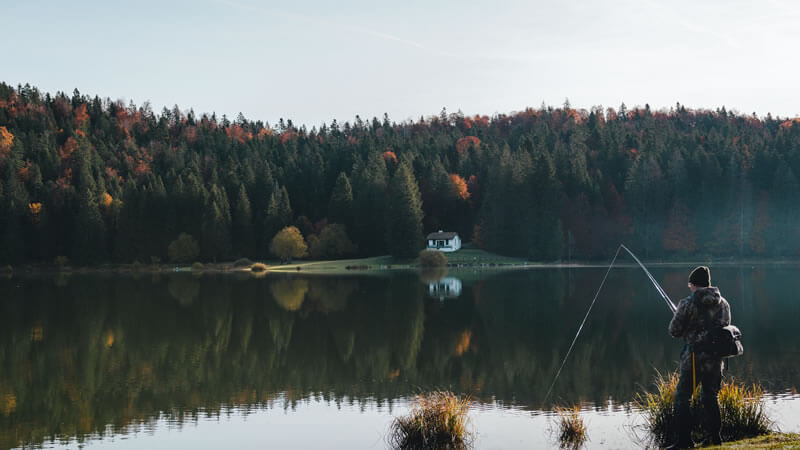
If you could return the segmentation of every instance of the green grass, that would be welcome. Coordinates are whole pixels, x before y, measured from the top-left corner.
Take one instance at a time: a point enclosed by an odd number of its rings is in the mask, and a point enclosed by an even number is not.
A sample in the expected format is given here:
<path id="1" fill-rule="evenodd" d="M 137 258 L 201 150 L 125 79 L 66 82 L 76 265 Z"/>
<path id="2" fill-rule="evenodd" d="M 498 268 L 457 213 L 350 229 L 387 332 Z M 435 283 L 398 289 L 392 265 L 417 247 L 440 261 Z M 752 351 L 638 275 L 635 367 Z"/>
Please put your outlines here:
<path id="1" fill-rule="evenodd" d="M 468 414 L 470 403 L 468 398 L 460 398 L 450 392 L 434 392 L 423 395 L 419 395 L 409 415 L 395 418 L 390 427 L 388 442 L 392 448 L 405 450 L 418 449 L 463 449 L 471 447 L 473 436 L 469 428 L 470 421 Z"/>
<path id="2" fill-rule="evenodd" d="M 577 405 L 570 408 L 555 408 L 558 415 L 558 437 L 559 443 L 562 448 L 576 449 L 581 447 L 587 439 L 586 426 L 584 421 L 580 414 L 580 409 Z"/>
<path id="3" fill-rule="evenodd" d="M 729 441 L 765 435 L 771 431 L 772 421 L 766 416 L 763 392 L 759 386 L 743 386 L 732 381 L 723 383 L 718 396 L 720 407 L 722 426 L 721 434 L 723 441 Z M 636 405 L 644 415 L 646 428 L 654 442 L 662 445 L 677 440 L 677 431 L 674 426 L 674 414 L 673 405 L 675 392 L 679 378 L 676 372 L 665 378 L 659 374 L 656 380 L 656 391 L 639 394 L 636 400 Z M 702 417 L 702 407 L 698 388 L 691 403 L 692 417 Z M 702 440 L 703 433 L 699 421 L 695 421 L 692 432 L 696 441 Z"/>
<path id="4" fill-rule="evenodd" d="M 800 449 L 800 434 L 794 433 L 770 433 L 758 437 L 745 439 L 736 441 L 726 442 L 720 446 L 704 447 L 704 449 L 750 449 L 754 448 L 763 449 Z"/>

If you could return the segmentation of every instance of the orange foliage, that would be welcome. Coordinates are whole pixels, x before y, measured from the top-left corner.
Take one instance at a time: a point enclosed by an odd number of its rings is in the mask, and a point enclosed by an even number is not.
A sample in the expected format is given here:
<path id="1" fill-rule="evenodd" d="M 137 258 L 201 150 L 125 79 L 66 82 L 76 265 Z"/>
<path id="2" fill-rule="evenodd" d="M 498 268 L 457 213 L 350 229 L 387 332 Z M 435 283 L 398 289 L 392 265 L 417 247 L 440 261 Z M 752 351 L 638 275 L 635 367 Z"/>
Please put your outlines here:
<path id="1" fill-rule="evenodd" d="M 230 126 L 226 129 L 226 133 L 228 137 L 240 143 L 243 143 L 247 140 L 252 140 L 252 133 L 246 130 L 240 126 L 235 124 Z"/>
<path id="2" fill-rule="evenodd" d="M 639 152 L 637 149 L 633 148 L 632 148 L 628 150 L 629 154 L 629 156 L 631 159 L 635 159 L 637 156 Z"/>
<path id="3" fill-rule="evenodd" d="M 475 115 L 472 120 L 474 125 L 477 126 L 484 127 L 488 127 L 489 123 L 489 117 L 484 115 L 485 116 Z"/>
<path id="4" fill-rule="evenodd" d="M 479 147 L 481 143 L 480 139 L 474 136 L 467 136 L 461 138 L 457 140 L 456 145 L 456 149 L 459 155 L 463 153 L 463 152 L 471 147 Z"/>
<path id="5" fill-rule="evenodd" d="M 463 200 L 467 200 L 470 196 L 468 189 L 467 184 L 463 178 L 457 174 L 450 174 L 449 177 L 454 191 L 458 198 Z"/>
<path id="6" fill-rule="evenodd" d="M 4 156 L 10 152 L 13 143 L 14 135 L 10 132 L 9 132 L 5 126 L 0 126 L 0 156 Z"/>
<path id="7" fill-rule="evenodd" d="M 101 197 L 101 204 L 106 208 L 108 208 L 111 204 L 113 199 L 111 195 L 106 192 L 104 192 Z"/>
<path id="8" fill-rule="evenodd" d="M 28 204 L 30 214 L 35 217 L 37 217 L 41 212 L 42 208 L 42 204 L 39 202 L 33 202 Z"/>
<path id="9" fill-rule="evenodd" d="M 382 156 L 386 162 L 392 161 L 393 163 L 397 163 L 398 160 L 396 155 L 393 151 L 389 150 L 386 150 L 388 151 L 383 152 Z"/>
<path id="10" fill-rule="evenodd" d="M 62 159 L 68 159 L 75 150 L 78 145 L 77 141 L 70 136 L 60 150 L 59 154 Z"/>
<path id="11" fill-rule="evenodd" d="M 257 134 L 257 139 L 262 140 L 267 136 L 269 135 L 270 137 L 272 134 L 272 130 L 268 130 L 264 128 L 263 128 L 259 130 Z"/>
<path id="12" fill-rule="evenodd" d="M 87 113 L 87 107 L 85 103 L 74 109 L 75 122 L 76 128 L 81 128 L 87 121 L 89 117 Z"/>
<path id="13" fill-rule="evenodd" d="M 780 126 L 781 129 L 786 129 L 790 128 L 795 125 L 799 125 L 800 127 L 800 118 L 795 118 L 793 119 L 787 120 L 781 123 Z"/>

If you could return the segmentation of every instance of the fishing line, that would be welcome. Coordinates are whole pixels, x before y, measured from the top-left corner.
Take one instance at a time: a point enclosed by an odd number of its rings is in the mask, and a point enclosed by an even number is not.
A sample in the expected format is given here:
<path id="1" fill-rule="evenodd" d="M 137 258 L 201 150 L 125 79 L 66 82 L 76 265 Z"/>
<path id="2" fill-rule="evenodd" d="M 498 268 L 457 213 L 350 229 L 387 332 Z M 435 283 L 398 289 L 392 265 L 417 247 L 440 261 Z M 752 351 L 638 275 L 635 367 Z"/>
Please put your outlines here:
<path id="1" fill-rule="evenodd" d="M 557 380 L 570 354 L 595 303 L 611 269 L 612 269 L 622 247 L 622 244 L 617 250 L 597 291 L 585 315 L 573 340 L 566 354 L 548 391 L 544 401 L 548 399 Z"/>
<path id="2" fill-rule="evenodd" d="M 608 275 L 613 267 L 621 249 L 625 250 L 643 270 L 660 295 L 667 304 L 671 312 L 675 313 L 676 307 L 667 294 L 645 266 L 636 256 L 636 255 L 623 244 L 620 244 L 593 299 L 563 360 L 544 399 L 545 403 L 552 392 L 554 386 L 579 336 L 590 313 L 603 287 Z"/>
<path id="3" fill-rule="evenodd" d="M 663 289 L 644 265 L 624 244 L 620 244 L 620 247 L 628 252 L 631 256 L 644 271 L 659 293 L 665 301 L 670 309 L 674 313 L 677 308 Z"/>

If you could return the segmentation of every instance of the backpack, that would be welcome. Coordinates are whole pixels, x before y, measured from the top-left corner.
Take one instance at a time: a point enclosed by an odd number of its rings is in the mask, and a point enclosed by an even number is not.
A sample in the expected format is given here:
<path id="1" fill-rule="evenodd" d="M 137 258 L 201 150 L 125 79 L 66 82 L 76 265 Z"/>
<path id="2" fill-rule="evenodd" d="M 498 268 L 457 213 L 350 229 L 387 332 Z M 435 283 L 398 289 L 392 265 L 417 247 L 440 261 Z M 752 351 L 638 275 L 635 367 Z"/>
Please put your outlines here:
<path id="1" fill-rule="evenodd" d="M 711 318 L 706 308 L 700 302 L 695 299 L 696 305 L 701 312 L 705 322 L 705 327 L 708 333 L 704 341 L 697 346 L 699 350 L 706 352 L 717 358 L 728 358 L 743 355 L 743 346 L 741 342 L 741 338 L 742 334 L 738 327 L 732 325 L 722 326 L 716 325 L 711 323 Z"/>

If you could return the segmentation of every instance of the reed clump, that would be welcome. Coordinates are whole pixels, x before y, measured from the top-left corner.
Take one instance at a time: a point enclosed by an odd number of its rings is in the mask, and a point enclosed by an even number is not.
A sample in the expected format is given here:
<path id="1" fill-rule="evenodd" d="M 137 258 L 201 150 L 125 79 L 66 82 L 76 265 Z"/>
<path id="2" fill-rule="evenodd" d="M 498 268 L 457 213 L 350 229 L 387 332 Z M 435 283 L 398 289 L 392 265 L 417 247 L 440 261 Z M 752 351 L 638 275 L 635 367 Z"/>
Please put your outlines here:
<path id="1" fill-rule="evenodd" d="M 585 423 L 583 419 L 580 415 L 580 409 L 577 405 L 570 408 L 555 408 L 558 415 L 558 438 L 561 448 L 578 449 L 587 441 L 587 431 Z"/>
<path id="2" fill-rule="evenodd" d="M 468 414 L 470 406 L 469 398 L 460 398 L 450 392 L 434 392 L 417 396 L 414 406 L 408 415 L 395 418 L 390 428 L 388 442 L 392 448 L 405 450 L 418 449 L 464 449 L 472 447 L 473 433 L 469 430 L 470 420 Z"/>
<path id="3" fill-rule="evenodd" d="M 268 268 L 269 267 L 265 264 L 261 263 L 255 263 L 250 266 L 250 270 L 253 272 L 266 272 Z"/>
<path id="4" fill-rule="evenodd" d="M 766 415 L 763 389 L 757 385 L 746 386 L 730 381 L 722 384 L 718 397 L 722 422 L 721 436 L 724 441 L 736 440 L 763 435 L 771 432 L 773 421 Z M 679 377 L 678 372 L 665 377 L 659 374 L 656 380 L 656 392 L 645 392 L 638 395 L 635 401 L 636 405 L 644 414 L 646 429 L 655 442 L 662 445 L 676 440 L 678 435 L 675 425 L 673 403 Z M 693 425 L 692 434 L 694 439 L 700 441 L 704 436 L 701 421 L 703 414 L 699 391 L 703 387 L 699 386 L 691 402 Z"/>

